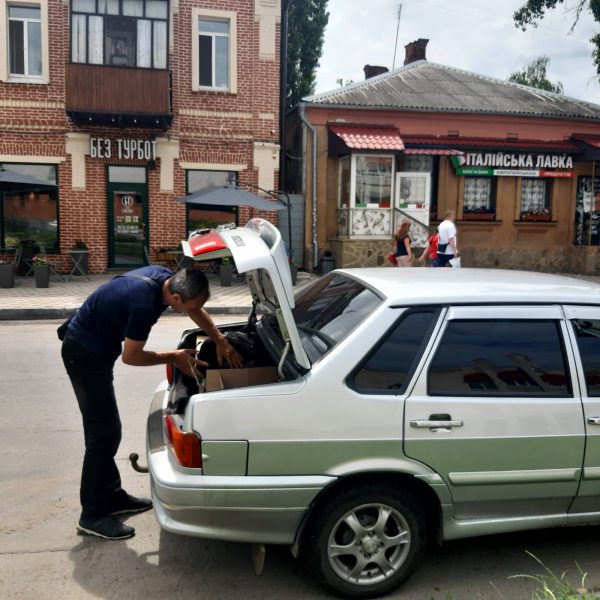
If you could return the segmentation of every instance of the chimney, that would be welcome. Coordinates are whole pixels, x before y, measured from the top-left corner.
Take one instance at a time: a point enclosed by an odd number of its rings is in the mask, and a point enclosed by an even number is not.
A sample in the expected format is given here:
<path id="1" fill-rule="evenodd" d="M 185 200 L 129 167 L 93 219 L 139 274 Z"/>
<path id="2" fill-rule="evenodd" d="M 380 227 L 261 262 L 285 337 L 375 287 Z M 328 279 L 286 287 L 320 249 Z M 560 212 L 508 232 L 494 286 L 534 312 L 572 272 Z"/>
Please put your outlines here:
<path id="1" fill-rule="evenodd" d="M 365 65 L 363 68 L 365 75 L 365 79 L 369 79 L 376 76 L 381 75 L 388 72 L 390 70 L 386 67 L 382 66 L 369 65 Z"/>
<path id="2" fill-rule="evenodd" d="M 418 38 L 419 39 L 410 43 L 405 46 L 405 58 L 404 65 L 421 60 L 426 60 L 426 50 L 429 39 Z"/>

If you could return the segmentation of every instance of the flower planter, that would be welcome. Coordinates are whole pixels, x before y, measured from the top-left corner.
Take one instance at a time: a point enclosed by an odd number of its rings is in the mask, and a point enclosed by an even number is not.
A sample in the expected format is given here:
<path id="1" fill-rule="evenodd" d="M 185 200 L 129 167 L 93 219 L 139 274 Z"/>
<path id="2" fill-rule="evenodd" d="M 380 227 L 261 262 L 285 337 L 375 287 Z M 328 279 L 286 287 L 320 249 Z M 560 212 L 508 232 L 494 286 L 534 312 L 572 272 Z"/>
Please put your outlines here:
<path id="1" fill-rule="evenodd" d="M 495 214 L 491 213 L 463 213 L 463 220 L 484 221 L 493 221 L 495 218 Z"/>
<path id="2" fill-rule="evenodd" d="M 295 286 L 297 281 L 298 268 L 296 264 L 290 264 L 290 271 L 292 283 L 293 286 Z"/>
<path id="3" fill-rule="evenodd" d="M 73 249 L 69 251 L 69 255 L 71 258 L 74 265 L 79 259 L 78 270 L 73 274 L 77 276 L 82 275 L 84 276 L 88 274 L 88 270 L 89 250 L 81 250 Z"/>
<path id="4" fill-rule="evenodd" d="M 522 215 L 521 217 L 521 221 L 536 222 L 548 222 L 552 219 L 551 215 L 537 215 L 529 214 L 527 215 Z"/>
<path id="5" fill-rule="evenodd" d="M 34 265 L 33 267 L 35 280 L 37 288 L 49 288 L 50 270 L 50 265 Z"/>
<path id="6" fill-rule="evenodd" d="M 220 265 L 219 270 L 220 280 L 221 286 L 226 287 L 231 286 L 233 280 L 234 266 L 232 265 Z"/>
<path id="7" fill-rule="evenodd" d="M 0 288 L 10 288 L 14 287 L 14 264 L 5 264 L 0 266 Z"/>

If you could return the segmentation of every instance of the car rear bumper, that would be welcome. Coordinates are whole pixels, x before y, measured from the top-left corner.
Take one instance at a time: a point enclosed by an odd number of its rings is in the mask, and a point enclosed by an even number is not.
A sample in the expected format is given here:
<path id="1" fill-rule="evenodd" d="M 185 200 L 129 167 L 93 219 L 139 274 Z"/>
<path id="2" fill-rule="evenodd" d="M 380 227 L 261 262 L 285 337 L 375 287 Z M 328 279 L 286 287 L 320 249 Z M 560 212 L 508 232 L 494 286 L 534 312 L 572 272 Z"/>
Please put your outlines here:
<path id="1" fill-rule="evenodd" d="M 167 448 L 149 455 L 149 465 L 155 513 L 162 528 L 170 532 L 213 539 L 257 543 L 292 544 L 305 512 L 318 493 L 335 478 L 314 476 L 273 477 L 223 476 L 209 476 L 185 473 L 175 469 Z"/>

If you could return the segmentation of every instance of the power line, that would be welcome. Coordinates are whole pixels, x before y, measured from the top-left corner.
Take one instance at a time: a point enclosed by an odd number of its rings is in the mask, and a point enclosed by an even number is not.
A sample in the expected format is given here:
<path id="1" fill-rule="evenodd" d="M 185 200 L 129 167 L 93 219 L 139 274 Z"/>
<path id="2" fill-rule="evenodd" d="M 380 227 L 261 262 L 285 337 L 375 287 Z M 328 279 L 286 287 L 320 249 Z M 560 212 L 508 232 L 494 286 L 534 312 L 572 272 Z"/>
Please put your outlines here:
<path id="1" fill-rule="evenodd" d="M 401 2 L 398 7 L 397 16 L 397 28 L 395 44 L 394 50 L 393 63 L 392 70 L 394 70 L 395 66 L 396 57 L 398 40 L 400 23 L 402 11 L 402 7 L 403 5 Z"/>

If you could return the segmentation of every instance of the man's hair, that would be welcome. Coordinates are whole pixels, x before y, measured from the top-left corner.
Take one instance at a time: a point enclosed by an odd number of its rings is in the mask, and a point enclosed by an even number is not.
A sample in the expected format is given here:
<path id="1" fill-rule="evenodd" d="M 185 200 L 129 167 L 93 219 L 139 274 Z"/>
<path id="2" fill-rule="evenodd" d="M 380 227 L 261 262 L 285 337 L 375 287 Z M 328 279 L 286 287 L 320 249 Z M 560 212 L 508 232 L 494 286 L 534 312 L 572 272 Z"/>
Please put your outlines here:
<path id="1" fill-rule="evenodd" d="M 450 216 L 455 214 L 455 211 L 453 210 L 447 210 L 444 215 L 445 217 L 446 218 Z"/>
<path id="2" fill-rule="evenodd" d="M 168 282 L 168 288 L 170 293 L 180 295 L 183 301 L 193 300 L 201 296 L 210 297 L 209 284 L 206 276 L 202 271 L 195 269 L 182 269 L 170 278 Z"/>

